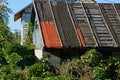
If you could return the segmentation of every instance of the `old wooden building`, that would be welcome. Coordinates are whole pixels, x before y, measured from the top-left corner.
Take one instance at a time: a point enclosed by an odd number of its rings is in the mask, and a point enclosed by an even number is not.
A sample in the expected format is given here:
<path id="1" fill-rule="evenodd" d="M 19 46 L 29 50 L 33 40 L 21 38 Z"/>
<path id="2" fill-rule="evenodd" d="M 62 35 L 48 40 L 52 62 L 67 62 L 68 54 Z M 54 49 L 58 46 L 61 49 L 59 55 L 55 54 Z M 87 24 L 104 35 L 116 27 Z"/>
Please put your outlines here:
<path id="1" fill-rule="evenodd" d="M 36 46 L 35 53 L 38 58 L 42 58 L 44 55 L 49 54 L 50 56 L 49 61 L 54 65 L 58 65 L 63 61 L 67 59 L 71 59 L 75 57 L 79 57 L 83 52 L 89 49 L 93 49 L 94 48 L 98 50 L 106 56 L 115 56 L 120 57 L 120 4 L 118 3 L 110 4 L 112 3 L 86 3 L 78 2 L 74 3 L 62 2 L 42 2 L 38 0 L 34 0 L 32 4 L 31 16 L 30 18 L 33 24 L 34 24 L 33 37 L 33 42 Z"/>

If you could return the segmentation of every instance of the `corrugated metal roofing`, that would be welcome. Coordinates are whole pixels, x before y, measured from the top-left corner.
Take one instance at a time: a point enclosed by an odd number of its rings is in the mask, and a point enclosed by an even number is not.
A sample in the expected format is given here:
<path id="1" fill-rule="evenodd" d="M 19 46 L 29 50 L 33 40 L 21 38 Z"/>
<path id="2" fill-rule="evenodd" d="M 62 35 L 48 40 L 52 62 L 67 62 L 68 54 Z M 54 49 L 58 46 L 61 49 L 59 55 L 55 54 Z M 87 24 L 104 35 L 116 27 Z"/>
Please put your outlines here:
<path id="1" fill-rule="evenodd" d="M 79 41 L 77 37 L 76 31 L 70 17 L 69 13 L 67 9 L 66 3 L 56 3 L 58 4 L 51 3 L 53 13 L 55 18 L 56 24 L 58 26 L 56 26 L 58 30 L 58 32 L 60 36 L 63 46 L 64 47 L 79 47 L 80 45 Z"/>
<path id="2" fill-rule="evenodd" d="M 35 4 L 37 6 L 36 9 L 37 7 L 38 16 L 40 20 L 40 26 L 42 33 L 44 39 L 45 47 L 50 48 L 62 48 L 62 45 L 59 39 L 59 35 L 58 34 L 54 23 L 53 20 L 52 14 L 50 10 L 50 6 L 49 3 L 43 2 L 44 3 L 40 3 L 40 1 L 36 1 Z"/>
<path id="3" fill-rule="evenodd" d="M 117 44 L 117 46 L 120 46 L 120 17 L 118 11 L 117 13 L 118 9 L 119 8 L 115 8 L 114 4 L 99 4 L 105 19 L 107 24 L 108 24 L 110 30 Z M 120 4 L 119 3 L 119 5 L 120 5 Z"/>
<path id="4" fill-rule="evenodd" d="M 48 48 L 62 48 L 62 46 L 61 46 L 59 38 L 57 32 L 55 28 L 55 26 L 53 22 L 49 22 L 41 21 L 40 24 L 41 24 L 41 28 L 43 33 L 43 37 L 45 42 L 45 46 Z"/>
<path id="5" fill-rule="evenodd" d="M 89 23 L 88 20 L 87 16 L 83 7 L 82 3 L 72 3 L 74 4 L 69 4 L 69 8 L 74 21 L 79 37 L 80 35 L 80 30 L 81 32 L 81 38 L 80 39 L 81 43 L 87 47 L 92 47 L 97 45 L 95 39 L 94 38 L 94 34 L 93 36 L 92 31 Z M 84 41 L 82 40 L 81 42 L 82 35 L 83 37 Z"/>
<path id="6" fill-rule="evenodd" d="M 88 18 L 90 23 L 93 30 L 93 32 L 95 36 L 98 43 L 98 46 L 103 47 L 108 46 L 112 46 L 110 47 L 115 46 L 113 39 L 108 29 L 106 23 L 105 25 L 106 21 L 105 23 L 104 18 L 102 15 L 101 11 L 98 6 L 98 5 L 94 3 L 89 4 L 85 3 L 87 4 L 83 4 L 84 7 L 86 11 L 87 16 L 90 16 Z"/>
<path id="7" fill-rule="evenodd" d="M 101 4 L 95 3 L 76 3 L 58 2 L 45 2 L 35 1 L 35 5 L 37 10 L 37 15 L 38 13 L 40 23 L 41 25 L 41 29 L 43 33 L 44 41 L 46 45 L 46 48 L 51 48 L 52 45 L 52 48 L 63 48 L 61 47 L 69 48 L 88 47 L 119 47 L 120 45 L 120 4 L 109 4 L 103 3 L 105 4 L 99 3 Z"/>

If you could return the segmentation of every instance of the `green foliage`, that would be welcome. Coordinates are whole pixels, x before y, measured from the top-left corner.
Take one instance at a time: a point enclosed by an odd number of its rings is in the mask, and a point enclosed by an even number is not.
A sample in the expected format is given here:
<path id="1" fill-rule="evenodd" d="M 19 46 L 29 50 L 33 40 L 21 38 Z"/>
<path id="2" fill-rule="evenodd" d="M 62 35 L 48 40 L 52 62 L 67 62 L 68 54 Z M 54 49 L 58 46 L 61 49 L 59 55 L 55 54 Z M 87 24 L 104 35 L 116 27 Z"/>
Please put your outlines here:
<path id="1" fill-rule="evenodd" d="M 21 50 L 26 47 L 15 44 L 12 44 L 14 45 L 9 45 L 8 47 L 13 49 L 8 49 L 8 51 L 4 50 L 7 52 L 4 52 L 9 54 L 5 55 L 5 58 L 1 56 L 0 59 L 1 63 L 0 70 L 0 79 L 7 80 L 119 80 L 120 78 L 120 62 L 118 59 L 111 57 L 107 59 L 102 59 L 102 55 L 98 52 L 96 50 L 92 50 L 88 51 L 78 59 L 74 59 L 66 64 L 59 67 L 58 66 L 59 70 L 58 70 L 60 74 L 56 74 L 55 71 L 55 67 L 53 67 L 48 63 L 47 59 L 41 59 L 38 63 L 36 57 L 25 52 L 30 51 L 27 49 L 24 50 L 26 51 L 22 53 L 26 53 L 26 55 L 21 54 L 20 51 Z M 93 61 L 97 61 L 97 63 L 95 62 Z M 2 62 L 5 61 L 5 63 Z M 17 53 L 14 53 L 15 52 Z"/>
<path id="2" fill-rule="evenodd" d="M 28 49 L 34 49 L 35 47 L 36 46 L 32 43 L 33 37 L 32 39 L 33 29 L 33 25 L 29 19 L 28 24 L 29 24 L 28 31 L 28 35 L 24 43 L 24 46 Z"/>
<path id="3" fill-rule="evenodd" d="M 5 43 L 9 43 L 12 42 L 12 37 L 13 39 L 12 34 L 9 29 L 7 25 L 5 23 L 1 23 L 0 21 L 0 47 L 4 47 L 8 44 Z"/>
<path id="4" fill-rule="evenodd" d="M 40 77 L 32 77 L 31 80 L 44 80 Z"/>
<path id="5" fill-rule="evenodd" d="M 11 43 L 13 44 L 8 44 L 8 45 L 5 50 L 6 54 L 10 55 L 12 53 L 16 53 L 23 57 L 27 55 L 33 55 L 34 57 L 34 49 L 29 49 L 26 47 L 16 43 Z"/>
<path id="6" fill-rule="evenodd" d="M 40 77 L 44 78 L 45 77 L 49 77 L 54 75 L 53 70 L 49 63 L 45 62 L 46 63 L 42 62 L 39 62 L 30 67 L 30 72 L 33 77 Z"/>
<path id="7" fill-rule="evenodd" d="M 77 60 L 74 60 L 70 62 L 69 62 L 66 64 L 62 66 L 61 65 L 60 71 L 60 75 L 64 78 L 71 76 L 71 78 L 73 74 L 74 75 L 79 76 L 80 76 L 79 72 L 81 72 L 81 66 L 78 64 L 80 64 L 80 60 L 79 59 L 75 59 Z M 72 74 L 72 75 L 71 75 L 71 74 Z"/>
<path id="8" fill-rule="evenodd" d="M 7 0 L 0 0 L 0 16 L 3 20 L 4 23 L 8 23 L 9 12 L 10 13 L 12 13 L 12 10 L 6 6 L 8 5 Z"/>
<path id="9" fill-rule="evenodd" d="M 29 27 L 28 28 L 28 34 L 31 42 L 32 42 L 32 38 L 33 30 L 33 25 L 30 19 L 28 22 Z"/>
<path id="10" fill-rule="evenodd" d="M 105 79 L 107 74 L 105 69 L 97 66 L 95 68 L 94 66 L 93 74 L 94 80 L 104 80 Z"/>
<path id="11" fill-rule="evenodd" d="M 18 44 L 20 44 L 21 40 L 21 38 L 20 31 L 16 29 L 15 28 L 13 35 L 13 41 L 17 43 Z"/>
<path id="12" fill-rule="evenodd" d="M 0 17 L 0 56 L 6 55 L 5 54 L 5 50 L 8 44 L 12 42 L 13 36 L 12 38 L 12 34 L 9 29 L 7 25 L 8 24 L 5 24 L 1 16 Z"/>
<path id="13" fill-rule="evenodd" d="M 35 63 L 37 60 L 36 56 L 31 55 L 27 55 L 25 56 L 20 60 L 19 61 L 17 64 L 19 67 L 24 68 L 26 66 L 30 66 L 34 64 L 35 64 Z"/>
<path id="14" fill-rule="evenodd" d="M 82 57 L 81 55 L 81 61 L 85 64 L 92 66 L 97 66 L 100 61 L 102 57 L 102 55 L 94 49 L 92 49 L 86 52 L 85 53 Z"/>
<path id="15" fill-rule="evenodd" d="M 91 73 L 92 75 L 92 67 L 88 66 L 85 64 L 84 65 L 80 59 L 74 59 L 70 62 L 69 62 L 61 67 L 60 68 L 60 74 L 62 77 L 63 78 L 66 80 L 75 80 L 73 79 L 78 80 L 79 80 L 80 77 L 81 79 L 82 80 L 91 80 L 92 78 Z"/>
<path id="16" fill-rule="evenodd" d="M 0 67 L 7 64 L 7 60 L 2 56 L 0 56 Z"/>
<path id="17" fill-rule="evenodd" d="M 16 61 L 14 63 L 20 67 L 23 68 L 26 66 L 30 66 L 34 64 L 37 60 L 37 59 L 34 54 L 34 49 L 29 49 L 24 46 L 21 45 L 16 43 L 12 43 L 14 44 L 7 44 L 9 45 L 5 48 L 6 58 L 9 63 L 11 63 L 11 61 Z"/>
<path id="18" fill-rule="evenodd" d="M 14 79 L 14 78 L 16 79 L 16 78 L 19 79 L 19 76 L 18 75 L 20 75 L 20 72 L 19 72 L 21 70 L 16 66 L 15 65 L 5 65 L 5 66 L 2 66 L 1 71 L 0 71 L 1 78 L 4 78 L 4 79 Z M 18 72 L 19 72 L 19 73 Z"/>
<path id="19" fill-rule="evenodd" d="M 35 56 L 34 55 L 34 47 L 31 47 L 31 44 L 27 44 L 27 46 L 20 46 L 22 45 L 15 43 L 17 42 L 13 39 L 14 37 L 12 33 L 11 34 L 9 27 L 7 25 L 8 21 L 8 17 L 9 17 L 8 13 L 12 12 L 11 11 L 7 6 L 7 0 L 0 0 L 0 80 L 29 80 L 31 79 L 30 72 L 30 67 L 25 68 L 27 67 L 25 66 L 31 65 L 32 65 L 37 61 Z M 24 68 L 22 67 L 22 68 L 20 67 L 22 66 L 24 66 Z M 21 65 L 21 66 L 20 66 L 18 65 Z"/>
<path id="20" fill-rule="evenodd" d="M 120 79 L 120 64 L 118 64 L 116 70 L 115 71 L 117 74 L 117 79 Z"/>
<path id="21" fill-rule="evenodd" d="M 31 38 L 32 37 L 28 36 L 27 37 L 25 40 L 24 45 L 27 49 L 31 50 L 35 48 L 35 45 L 31 42 Z"/>
<path id="22" fill-rule="evenodd" d="M 43 79 L 45 80 L 63 80 L 61 76 L 50 76 L 52 77 L 47 77 Z"/>
<path id="23" fill-rule="evenodd" d="M 9 64 L 16 64 L 23 58 L 21 56 L 16 53 L 14 53 L 10 54 L 7 58 L 8 65 Z"/>
<path id="24" fill-rule="evenodd" d="M 119 69 L 120 61 L 120 59 L 115 58 L 113 57 L 109 57 L 109 59 L 107 59 L 107 71 L 109 75 L 108 77 L 109 77 L 113 80 L 117 80 L 117 77 L 119 80 L 118 76 L 119 78 L 120 76 L 117 75 L 119 75 L 119 71 L 120 67 Z"/>

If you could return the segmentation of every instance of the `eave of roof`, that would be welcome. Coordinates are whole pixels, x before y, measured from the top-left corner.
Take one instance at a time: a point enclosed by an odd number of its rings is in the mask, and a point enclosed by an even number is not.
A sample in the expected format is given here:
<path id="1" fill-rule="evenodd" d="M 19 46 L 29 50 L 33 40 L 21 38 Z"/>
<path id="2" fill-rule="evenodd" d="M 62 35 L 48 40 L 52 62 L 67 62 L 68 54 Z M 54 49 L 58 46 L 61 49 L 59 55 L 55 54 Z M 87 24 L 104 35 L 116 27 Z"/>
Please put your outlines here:
<path id="1" fill-rule="evenodd" d="M 25 7 L 21 10 L 17 12 L 14 16 L 14 21 L 15 21 L 22 17 L 22 13 L 24 12 L 26 8 L 30 7 L 32 4 L 31 2 L 30 4 Z"/>

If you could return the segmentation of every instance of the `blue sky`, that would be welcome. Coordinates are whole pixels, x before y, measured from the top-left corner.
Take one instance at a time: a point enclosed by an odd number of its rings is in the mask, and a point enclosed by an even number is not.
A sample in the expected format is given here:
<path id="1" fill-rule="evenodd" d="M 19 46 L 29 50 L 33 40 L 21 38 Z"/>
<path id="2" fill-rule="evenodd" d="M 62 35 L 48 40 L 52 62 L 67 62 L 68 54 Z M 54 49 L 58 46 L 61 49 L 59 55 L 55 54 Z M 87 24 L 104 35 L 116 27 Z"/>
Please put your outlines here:
<path id="1" fill-rule="evenodd" d="M 8 24 L 12 32 L 16 29 L 20 30 L 20 19 L 15 22 L 14 21 L 14 14 L 16 13 L 26 6 L 32 2 L 32 0 L 8 0 L 9 5 L 7 6 L 13 10 L 13 14 L 10 14 L 9 20 L 9 24 Z M 112 3 L 112 2 L 116 3 L 120 3 L 120 0 L 95 0 L 98 2 L 103 3 L 101 2 L 106 3 Z"/>
<path id="2" fill-rule="evenodd" d="M 120 0 L 94 0 L 101 3 L 120 3 Z"/>
<path id="3" fill-rule="evenodd" d="M 12 15 L 11 13 L 9 19 L 9 24 L 8 25 L 10 28 L 12 32 L 16 29 L 19 29 L 20 31 L 20 19 L 15 22 L 14 21 L 14 14 L 18 12 L 19 11 L 32 2 L 32 0 L 8 0 L 8 4 L 9 2 L 8 7 L 11 8 L 13 11 Z"/>

